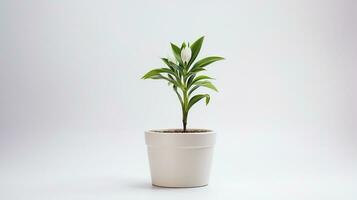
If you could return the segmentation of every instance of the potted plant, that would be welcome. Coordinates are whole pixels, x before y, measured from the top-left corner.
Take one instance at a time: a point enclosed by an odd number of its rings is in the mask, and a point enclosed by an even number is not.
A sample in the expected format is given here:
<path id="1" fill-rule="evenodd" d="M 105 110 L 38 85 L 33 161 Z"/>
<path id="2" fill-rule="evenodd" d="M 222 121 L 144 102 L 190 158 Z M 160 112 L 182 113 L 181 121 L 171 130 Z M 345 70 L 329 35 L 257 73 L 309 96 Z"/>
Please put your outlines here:
<path id="1" fill-rule="evenodd" d="M 212 56 L 201 59 L 196 62 L 195 61 L 200 51 L 204 38 L 203 36 L 190 45 L 183 42 L 180 48 L 171 42 L 171 46 L 174 57 L 166 58 L 161 58 L 167 67 L 154 69 L 145 74 L 141 79 L 161 79 L 167 81 L 177 96 L 179 100 L 182 112 L 182 129 L 173 129 L 151 130 L 145 132 L 145 140 L 148 148 L 148 152 L 151 174 L 152 184 L 156 186 L 169 187 L 193 187 L 204 186 L 208 184 L 214 145 L 215 143 L 215 133 L 207 129 L 187 129 L 187 123 L 189 111 L 195 104 L 201 100 L 205 100 L 206 106 L 210 100 L 210 94 L 195 94 L 200 87 L 211 89 L 217 92 L 217 88 L 211 82 L 212 78 L 206 75 L 199 75 L 199 73 L 205 71 L 207 66 L 211 63 L 225 59 L 217 56 Z"/>

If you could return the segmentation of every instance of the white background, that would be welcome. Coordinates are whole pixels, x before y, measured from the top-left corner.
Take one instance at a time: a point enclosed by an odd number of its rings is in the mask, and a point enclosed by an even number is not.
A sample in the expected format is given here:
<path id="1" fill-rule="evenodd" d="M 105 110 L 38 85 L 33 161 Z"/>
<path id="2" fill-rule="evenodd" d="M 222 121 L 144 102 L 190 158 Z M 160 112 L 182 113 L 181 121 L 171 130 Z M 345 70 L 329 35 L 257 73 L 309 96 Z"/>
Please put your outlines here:
<path id="1" fill-rule="evenodd" d="M 357 38 L 356 1 L 253 1 L 135 1 L 20 1 L 0 0 L 0 199 L 218 199 L 357 199 L 357 193 L 357 106 Z M 160 189 L 151 186 L 143 134 L 145 130 L 157 128 L 178 128 L 182 125 L 179 103 L 173 91 L 162 81 L 144 81 L 139 78 L 151 68 L 164 66 L 159 59 L 170 54 L 169 42 L 193 41 L 202 35 L 206 36 L 201 56 L 222 55 L 226 60 L 209 66 L 208 74 L 215 77 L 219 93 L 211 93 L 211 103 L 206 107 L 203 102 L 193 108 L 189 116 L 189 127 L 214 129 L 218 134 L 218 138 L 210 183 L 209 187 L 190 189 Z"/>

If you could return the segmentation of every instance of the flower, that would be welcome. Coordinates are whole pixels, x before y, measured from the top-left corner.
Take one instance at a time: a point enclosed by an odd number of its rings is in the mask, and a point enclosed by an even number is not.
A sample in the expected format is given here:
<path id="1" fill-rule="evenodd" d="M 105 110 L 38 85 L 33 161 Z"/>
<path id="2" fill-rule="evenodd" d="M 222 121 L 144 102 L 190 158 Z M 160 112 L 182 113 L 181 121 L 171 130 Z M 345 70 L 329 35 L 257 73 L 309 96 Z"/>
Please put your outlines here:
<path id="1" fill-rule="evenodd" d="M 190 61 L 192 52 L 191 51 L 190 47 L 186 47 L 182 49 L 181 54 L 181 58 L 183 63 L 188 63 Z"/>

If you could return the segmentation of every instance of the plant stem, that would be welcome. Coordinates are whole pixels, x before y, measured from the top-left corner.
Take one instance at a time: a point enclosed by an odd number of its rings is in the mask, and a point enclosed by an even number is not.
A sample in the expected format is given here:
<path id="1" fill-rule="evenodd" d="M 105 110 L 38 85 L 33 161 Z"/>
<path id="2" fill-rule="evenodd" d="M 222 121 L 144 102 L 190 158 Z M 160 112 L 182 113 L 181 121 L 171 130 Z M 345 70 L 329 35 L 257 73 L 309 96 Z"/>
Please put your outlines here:
<path id="1" fill-rule="evenodd" d="M 187 121 L 188 111 L 188 97 L 187 90 L 184 90 L 183 93 L 184 98 L 183 99 L 183 110 L 182 108 L 183 114 L 183 132 L 186 132 Z"/>
<path id="2" fill-rule="evenodd" d="M 188 119 L 183 119 L 183 132 L 186 132 L 187 120 Z"/>
<path id="3" fill-rule="evenodd" d="M 182 123 L 183 121 L 183 132 L 186 132 L 187 123 L 187 119 L 189 110 L 189 100 L 187 84 L 187 67 L 188 66 L 184 65 L 183 79 L 183 85 L 184 87 L 182 88 L 183 98 L 182 112 L 183 116 Z"/>

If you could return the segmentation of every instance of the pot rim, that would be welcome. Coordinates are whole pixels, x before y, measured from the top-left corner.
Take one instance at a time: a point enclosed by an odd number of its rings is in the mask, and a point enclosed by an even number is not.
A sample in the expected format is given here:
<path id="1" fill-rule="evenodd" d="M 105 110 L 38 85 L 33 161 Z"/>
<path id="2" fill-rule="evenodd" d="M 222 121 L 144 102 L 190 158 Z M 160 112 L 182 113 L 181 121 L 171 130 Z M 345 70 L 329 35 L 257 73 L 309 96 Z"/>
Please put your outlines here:
<path id="1" fill-rule="evenodd" d="M 156 134 L 173 135 L 201 135 L 210 134 L 214 134 L 214 131 L 209 129 L 191 128 L 187 130 L 201 130 L 201 132 L 161 132 L 163 131 L 178 130 L 173 128 L 169 128 L 167 129 L 152 129 L 145 131 L 145 133 L 152 134 Z"/>

